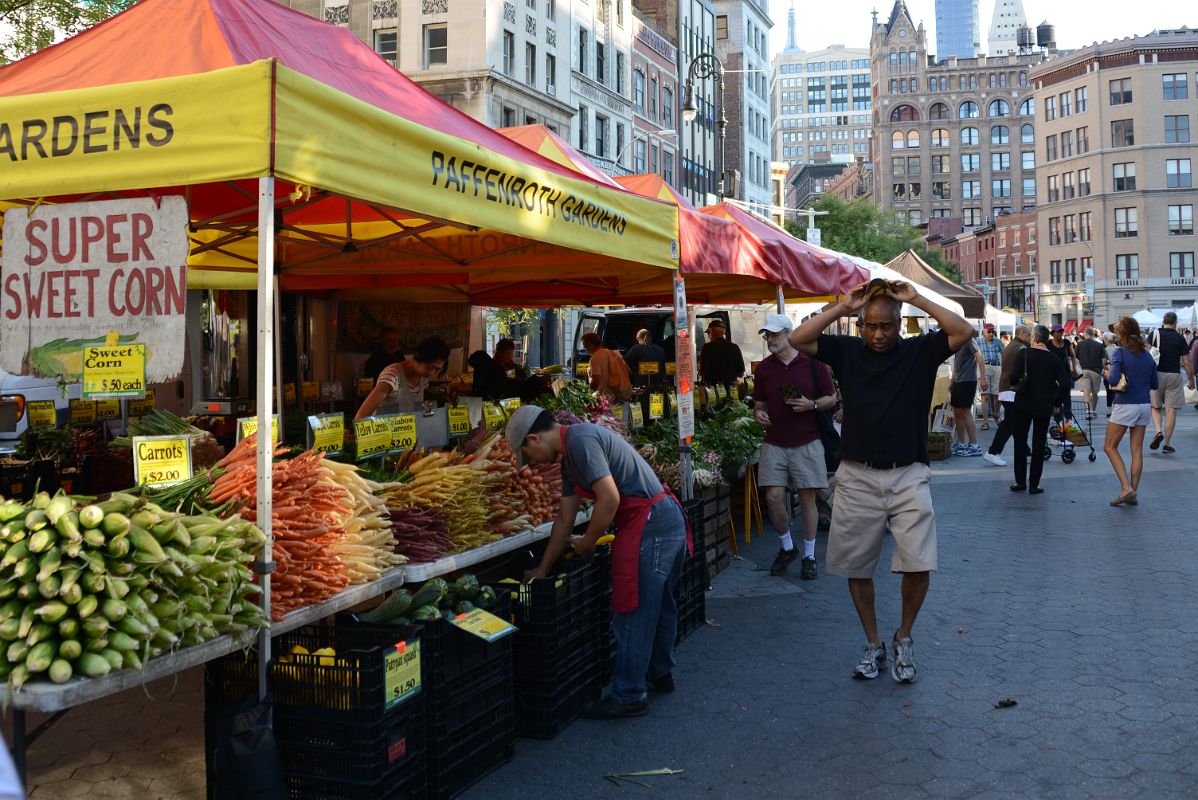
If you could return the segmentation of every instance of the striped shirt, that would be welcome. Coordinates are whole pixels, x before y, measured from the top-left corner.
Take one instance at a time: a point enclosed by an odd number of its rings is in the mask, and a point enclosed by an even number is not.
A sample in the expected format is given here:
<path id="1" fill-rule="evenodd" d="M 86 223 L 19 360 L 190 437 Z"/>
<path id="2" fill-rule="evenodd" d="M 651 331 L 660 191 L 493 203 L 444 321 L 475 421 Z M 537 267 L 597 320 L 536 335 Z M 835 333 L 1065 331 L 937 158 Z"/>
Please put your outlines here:
<path id="1" fill-rule="evenodd" d="M 1000 340 L 996 336 L 988 342 L 983 336 L 977 340 L 977 345 L 983 356 L 984 361 L 988 365 L 1000 365 L 1003 346 Z"/>

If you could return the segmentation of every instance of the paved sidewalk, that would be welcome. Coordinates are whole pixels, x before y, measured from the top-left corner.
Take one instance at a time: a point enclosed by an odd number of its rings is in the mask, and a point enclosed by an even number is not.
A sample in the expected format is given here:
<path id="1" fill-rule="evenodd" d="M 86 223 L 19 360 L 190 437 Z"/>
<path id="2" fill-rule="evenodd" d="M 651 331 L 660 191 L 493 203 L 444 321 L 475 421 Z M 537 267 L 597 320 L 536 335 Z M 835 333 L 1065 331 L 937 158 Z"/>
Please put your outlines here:
<path id="1" fill-rule="evenodd" d="M 648 717 L 614 723 L 576 722 L 553 742 L 519 740 L 515 760 L 466 793 L 468 800 L 523 798 L 845 798 L 1189 798 L 1198 794 L 1198 686 L 1192 676 L 1198 633 L 1192 587 L 1198 578 L 1192 503 L 1198 459 L 1198 413 L 1184 409 L 1172 457 L 1149 453 L 1138 508 L 1109 508 L 1118 486 L 1104 456 L 1064 465 L 1056 454 L 1045 470 L 1044 496 L 1010 494 L 1011 472 L 971 457 L 935 463 L 933 491 L 940 529 L 940 567 L 915 632 L 919 682 L 899 687 L 887 675 L 866 684 L 848 678 L 864 642 L 843 579 L 822 576 L 814 582 L 768 576 L 777 538 L 757 535 L 708 594 L 709 626 L 695 633 L 678 651 L 677 693 L 655 699 Z M 76 797 L 139 800 L 197 800 L 204 797 L 200 676 L 193 672 L 73 710 L 30 750 L 32 800 Z M 884 572 L 877 583 L 882 635 L 898 624 L 898 577 Z M 684 769 L 680 775 L 643 778 L 652 788 L 608 783 L 604 774 L 662 768 Z M 1018 705 L 995 709 L 1007 697 Z"/>

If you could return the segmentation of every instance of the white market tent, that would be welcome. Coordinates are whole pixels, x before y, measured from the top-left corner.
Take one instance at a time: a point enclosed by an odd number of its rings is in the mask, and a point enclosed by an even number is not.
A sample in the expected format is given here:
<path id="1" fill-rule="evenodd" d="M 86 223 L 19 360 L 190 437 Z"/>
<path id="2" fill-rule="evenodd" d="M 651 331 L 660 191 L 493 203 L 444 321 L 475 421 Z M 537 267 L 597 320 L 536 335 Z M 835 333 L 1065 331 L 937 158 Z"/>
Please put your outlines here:
<path id="1" fill-rule="evenodd" d="M 1134 313 L 1132 316 L 1142 328 L 1158 328 L 1162 323 L 1162 317 L 1151 310 L 1144 309 Z"/>

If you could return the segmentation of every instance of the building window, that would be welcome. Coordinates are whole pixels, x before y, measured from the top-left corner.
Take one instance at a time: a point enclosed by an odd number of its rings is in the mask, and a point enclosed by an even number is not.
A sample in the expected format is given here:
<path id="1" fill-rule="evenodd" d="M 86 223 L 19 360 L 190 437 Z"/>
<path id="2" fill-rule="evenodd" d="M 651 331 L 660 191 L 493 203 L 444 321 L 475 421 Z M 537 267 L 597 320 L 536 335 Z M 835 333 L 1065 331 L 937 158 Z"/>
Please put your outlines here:
<path id="1" fill-rule="evenodd" d="M 1056 202 L 1060 200 L 1059 175 L 1051 175 L 1047 177 L 1047 196 L 1048 202 Z"/>
<path id="2" fill-rule="evenodd" d="M 978 104 L 972 101 L 965 101 L 959 107 L 958 119 L 971 119 L 980 117 L 980 110 Z"/>
<path id="3" fill-rule="evenodd" d="M 602 84 L 606 85 L 607 81 L 606 66 L 606 45 L 600 41 L 596 41 L 596 46 L 595 50 L 596 58 L 595 80 Z"/>
<path id="4" fill-rule="evenodd" d="M 967 173 L 976 172 L 980 171 L 980 154 L 965 154 L 961 156 L 962 172 Z"/>
<path id="5" fill-rule="evenodd" d="M 662 164 L 662 177 L 668 185 L 674 186 L 674 162 L 675 156 L 673 152 L 663 149 Z"/>
<path id="6" fill-rule="evenodd" d="M 645 75 L 640 69 L 633 69 L 633 103 L 637 110 L 644 114 L 645 106 Z"/>
<path id="7" fill-rule="evenodd" d="M 623 95 L 625 87 L 624 53 L 617 51 L 616 56 L 616 87 L 617 93 Z"/>
<path id="8" fill-rule="evenodd" d="M 950 172 L 951 156 L 943 155 L 936 155 L 931 157 L 931 168 L 932 174 L 947 174 Z"/>
<path id="9" fill-rule="evenodd" d="M 1115 238 L 1136 238 L 1138 234 L 1137 208 L 1133 207 L 1114 209 Z"/>
<path id="10" fill-rule="evenodd" d="M 963 199 L 980 199 L 982 195 L 981 192 L 981 181 L 977 180 L 964 180 L 962 183 L 962 190 L 961 195 Z"/>
<path id="11" fill-rule="evenodd" d="M 1191 175 L 1191 159 L 1166 159 L 1166 170 L 1167 188 L 1189 188 L 1192 186 Z"/>
<path id="12" fill-rule="evenodd" d="M 658 95 L 658 81 L 656 77 L 650 78 L 649 109 L 649 118 L 656 121 L 657 117 Z"/>
<path id="13" fill-rule="evenodd" d="M 1165 143 L 1190 143 L 1190 134 L 1189 119 L 1188 115 L 1169 115 L 1165 117 Z"/>
<path id="14" fill-rule="evenodd" d="M 947 129 L 938 128 L 940 129 L 934 129 L 931 134 L 931 143 L 932 147 L 948 147 L 950 144 L 949 137 L 949 133 Z"/>
<path id="15" fill-rule="evenodd" d="M 999 125 L 991 127 L 991 144 L 996 145 L 1002 145 L 1009 144 L 1010 135 L 1008 126 Z"/>
<path id="16" fill-rule="evenodd" d="M 514 108 L 504 106 L 501 111 L 502 127 L 512 127 L 516 125 L 516 112 Z"/>
<path id="17" fill-rule="evenodd" d="M 920 119 L 918 111 L 913 107 L 903 103 L 892 110 L 890 117 L 890 122 L 904 122 L 917 121 Z M 810 96 L 808 100 L 815 99 Z"/>
<path id="18" fill-rule="evenodd" d="M 608 119 L 600 115 L 596 115 L 595 120 L 595 155 L 601 157 L 605 157 L 607 149 L 608 127 Z"/>
<path id="19" fill-rule="evenodd" d="M 1031 170 L 1035 168 L 1035 156 L 1034 151 L 1021 151 L 1021 168 L 1024 170 Z"/>
<path id="20" fill-rule="evenodd" d="M 992 179 L 992 197 L 999 198 L 1007 198 L 1011 197 L 1011 179 Z"/>
<path id="21" fill-rule="evenodd" d="M 537 55 L 535 45 L 530 44 L 526 44 L 525 66 L 526 68 L 526 84 L 530 87 L 536 87 L 536 82 Z"/>
<path id="22" fill-rule="evenodd" d="M 1184 205 L 1168 205 L 1168 229 L 1170 235 L 1193 235 L 1193 205 L 1188 204 Z"/>
<path id="23" fill-rule="evenodd" d="M 717 15 L 716 20 L 716 40 L 726 40 L 728 37 L 728 19 L 727 15 Z"/>
<path id="24" fill-rule="evenodd" d="M 896 201 L 906 201 L 906 183 L 896 183 L 892 185 L 892 198 Z"/>
<path id="25" fill-rule="evenodd" d="M 1163 74 L 1163 100 L 1181 100 L 1188 99 L 1188 77 L 1187 73 Z"/>
<path id="26" fill-rule="evenodd" d="M 1010 115 L 1010 105 L 1004 100 L 1000 99 L 996 99 L 989 104 L 987 113 L 989 117 L 1005 117 Z"/>
<path id="27" fill-rule="evenodd" d="M 1128 104 L 1132 102 L 1132 87 L 1130 78 L 1109 81 L 1110 106 L 1117 105 Z"/>
<path id="28" fill-rule="evenodd" d="M 1083 126 L 1076 129 L 1077 149 L 1078 156 L 1089 152 L 1088 137 L 1088 126 Z"/>
<path id="29" fill-rule="evenodd" d="M 1026 198 L 1034 198 L 1036 195 L 1036 183 L 1035 178 L 1022 178 L 1022 195 Z"/>
<path id="30" fill-rule="evenodd" d="M 962 211 L 962 219 L 963 227 L 968 229 L 980 226 L 982 222 L 982 208 L 964 208 Z"/>
<path id="31" fill-rule="evenodd" d="M 896 131 L 891 134 L 892 150 L 905 149 L 906 145 L 906 139 L 905 134 L 901 131 Z"/>
<path id="32" fill-rule="evenodd" d="M 674 96 L 671 87 L 664 87 L 662 90 L 662 118 L 663 128 L 671 130 L 674 123 Z"/>
<path id="33" fill-rule="evenodd" d="M 1010 153 L 1004 152 L 997 152 L 991 154 L 992 162 L 991 171 L 1010 171 Z"/>
<path id="34" fill-rule="evenodd" d="M 971 127 L 965 127 L 961 129 L 961 145 L 976 146 L 979 144 L 979 132 L 977 128 Z"/>
<path id="35" fill-rule="evenodd" d="M 1078 197 L 1085 197 L 1091 195 L 1091 172 L 1090 168 L 1078 169 Z"/>
<path id="36" fill-rule="evenodd" d="M 951 186 L 949 182 L 945 181 L 936 181 L 932 183 L 932 200 L 951 200 Z"/>
<path id="37" fill-rule="evenodd" d="M 1111 147 L 1122 147 L 1134 145 L 1134 127 L 1133 120 L 1128 119 L 1126 120 L 1116 120 L 1111 122 Z"/>
<path id="38" fill-rule="evenodd" d="M 1074 172 L 1066 172 L 1062 174 L 1062 199 L 1065 200 L 1073 199 L 1075 195 L 1074 180 Z"/>
<path id="39" fill-rule="evenodd" d="M 586 151 L 589 146 L 588 110 L 586 106 L 580 104 L 578 113 L 579 127 L 579 133 L 578 146 L 580 150 Z"/>
<path id="40" fill-rule="evenodd" d="M 515 55 L 515 42 L 514 33 L 507 31 L 503 31 L 503 60 L 502 69 L 505 74 L 511 75 L 513 70 Z"/>
<path id="41" fill-rule="evenodd" d="M 1019 111 L 1020 116 L 1034 116 L 1034 98 L 1028 98 L 1021 103 Z"/>
<path id="42" fill-rule="evenodd" d="M 1060 117 L 1063 118 L 1070 116 L 1072 112 L 1072 93 L 1067 91 L 1059 95 L 1060 111 Z"/>
<path id="43" fill-rule="evenodd" d="M 906 162 L 907 174 L 913 176 L 918 176 L 921 171 L 920 157 L 916 156 L 907 157 Z"/>
<path id="44" fill-rule="evenodd" d="M 1052 96 L 1045 98 L 1045 121 L 1053 121 L 1056 117 L 1056 98 Z"/>
<path id="45" fill-rule="evenodd" d="M 1085 242 L 1092 240 L 1092 212 L 1087 211 L 1078 214 L 1079 228 L 1079 240 Z"/>
<path id="46" fill-rule="evenodd" d="M 546 16 L 549 21 L 553 21 L 556 20 L 556 0 L 546 0 Z"/>
<path id="47" fill-rule="evenodd" d="M 1075 104 L 1077 113 L 1082 113 L 1086 111 L 1088 106 L 1088 87 L 1081 87 L 1074 90 Z"/>
<path id="48" fill-rule="evenodd" d="M 1115 256 L 1116 268 L 1116 280 L 1138 280 L 1138 254 L 1121 254 Z"/>
<path id="49" fill-rule="evenodd" d="M 1068 130 L 1060 133 L 1061 153 L 1061 158 L 1070 158 L 1073 154 L 1074 131 Z"/>
<path id="50" fill-rule="evenodd" d="M 1056 134 L 1047 136 L 1045 140 L 1046 156 L 1046 162 L 1052 162 L 1058 158 L 1058 138 Z"/>
<path id="51" fill-rule="evenodd" d="M 906 173 L 906 160 L 901 156 L 899 157 L 892 157 L 892 175 L 897 176 L 904 176 Z"/>
<path id="52" fill-rule="evenodd" d="M 397 62 L 398 51 L 397 38 L 397 30 L 393 28 L 388 29 L 378 29 L 373 32 L 374 46 L 375 52 L 386 61 L 394 66 Z"/>
<path id="53" fill-rule="evenodd" d="M 633 172 L 637 174 L 642 174 L 646 172 L 646 144 L 643 139 L 639 139 L 634 144 Z"/>
<path id="54" fill-rule="evenodd" d="M 1061 262 L 1058 260 L 1052 260 L 1050 263 L 1050 284 L 1057 285 L 1061 284 Z"/>
<path id="55" fill-rule="evenodd" d="M 919 148 L 920 144 L 919 132 L 915 130 L 910 130 L 907 134 L 906 144 L 908 149 L 915 149 Z"/>
<path id="56" fill-rule="evenodd" d="M 588 43 L 589 39 L 588 32 L 585 28 L 579 28 L 579 59 L 578 68 L 579 72 L 585 75 L 588 74 Z"/>
<path id="57" fill-rule="evenodd" d="M 1114 191 L 1131 191 L 1136 189 L 1135 162 L 1113 163 L 1113 171 Z"/>
<path id="58" fill-rule="evenodd" d="M 929 116 L 930 120 L 945 120 L 949 119 L 949 110 L 947 105 L 941 102 L 937 102 L 930 107 Z"/>
<path id="59" fill-rule="evenodd" d="M 1170 278 L 1194 278 L 1194 252 L 1172 252 L 1169 254 L 1170 268 Z"/>
<path id="60" fill-rule="evenodd" d="M 556 86 L 556 59 L 554 55 L 550 54 L 546 54 L 545 59 L 545 69 L 546 91 L 554 94 Z"/>
<path id="61" fill-rule="evenodd" d="M 447 25 L 443 24 L 424 25 L 424 65 L 426 69 L 434 66 L 447 64 L 448 58 Z"/>

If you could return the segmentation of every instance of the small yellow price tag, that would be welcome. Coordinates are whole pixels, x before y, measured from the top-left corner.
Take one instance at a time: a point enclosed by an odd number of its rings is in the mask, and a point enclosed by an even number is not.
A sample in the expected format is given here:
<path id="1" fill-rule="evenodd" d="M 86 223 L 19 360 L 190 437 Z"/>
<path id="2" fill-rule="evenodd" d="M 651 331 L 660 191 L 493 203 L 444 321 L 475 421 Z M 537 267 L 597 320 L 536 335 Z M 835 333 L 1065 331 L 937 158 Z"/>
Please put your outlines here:
<path id="1" fill-rule="evenodd" d="M 390 421 L 383 417 L 368 417 L 354 422 L 357 452 L 357 460 L 380 457 L 389 451 L 391 444 L 391 428 Z"/>
<path id="2" fill-rule="evenodd" d="M 421 691 L 421 654 L 420 639 L 410 641 L 398 643 L 388 651 L 384 658 L 385 709 L 390 709 L 405 699 Z"/>
<path id="3" fill-rule="evenodd" d="M 284 402 L 286 406 L 291 407 L 296 406 L 296 391 L 294 383 L 288 383 L 284 385 Z"/>
<path id="4" fill-rule="evenodd" d="M 677 369 L 676 362 L 666 362 L 666 374 L 671 376 L 676 375 Z"/>
<path id="5" fill-rule="evenodd" d="M 500 405 L 504 412 L 509 416 L 519 408 L 521 404 L 520 398 L 507 398 L 500 400 Z"/>
<path id="6" fill-rule="evenodd" d="M 313 415 L 308 417 L 309 435 L 309 446 L 312 450 L 329 454 L 339 453 L 344 449 L 345 427 L 344 416 L 340 413 Z"/>
<path id="7" fill-rule="evenodd" d="M 650 395 L 649 416 L 650 420 L 658 420 L 664 418 L 664 411 L 665 399 L 664 394 L 658 393 L 654 393 Z"/>
<path id="8" fill-rule="evenodd" d="M 717 384 L 713 387 L 712 387 L 717 404 L 728 397 L 727 392 L 724 386 L 720 384 Z"/>
<path id="9" fill-rule="evenodd" d="M 71 424 L 88 424 L 96 421 L 96 413 L 95 404 L 94 400 L 75 399 L 70 400 L 70 420 Z"/>
<path id="10" fill-rule="evenodd" d="M 755 388 L 755 381 L 751 378 L 747 378 L 745 382 L 747 394 L 753 395 Z"/>
<path id="11" fill-rule="evenodd" d="M 390 448 L 394 451 L 408 450 L 415 447 L 417 443 L 417 423 L 415 414 L 399 414 L 389 417 L 392 438 Z"/>
<path id="12" fill-rule="evenodd" d="M 459 436 L 468 435 L 471 430 L 469 407 L 462 405 L 454 404 L 447 407 L 448 415 L 448 427 L 450 436 Z"/>
<path id="13" fill-rule="evenodd" d="M 258 416 L 238 418 L 238 440 L 243 439 L 258 432 Z M 280 441 L 279 434 L 279 420 L 278 415 L 272 415 L 272 442 L 277 445 Z"/>
<path id="14" fill-rule="evenodd" d="M 644 427 L 644 415 L 642 405 L 638 402 L 631 404 L 632 428 L 637 429 Z"/>
<path id="15" fill-rule="evenodd" d="M 96 420 L 111 420 L 120 418 L 120 400 L 115 398 L 107 398 L 95 400 L 96 416 Z"/>
<path id="16" fill-rule="evenodd" d="M 364 377 L 358 379 L 356 383 L 357 389 L 357 394 L 358 398 L 366 398 L 374 388 L 375 382 L 374 378 Z"/>
<path id="17" fill-rule="evenodd" d="M 135 436 L 132 440 L 134 463 L 135 483 L 140 486 L 166 487 L 192 478 L 191 446 L 190 436 Z"/>
<path id="18" fill-rule="evenodd" d="M 498 428 L 503 426 L 505 422 L 505 417 L 502 408 L 494 403 L 487 402 L 483 404 L 483 415 L 485 424 L 487 428 Z"/>
<path id="19" fill-rule="evenodd" d="M 147 390 L 144 399 L 133 399 L 128 402 L 128 414 L 130 418 L 143 417 L 147 415 L 155 408 L 156 400 L 155 390 Z"/>
<path id="20" fill-rule="evenodd" d="M 304 402 L 317 402 L 320 398 L 320 381 L 303 381 L 302 386 L 302 397 Z"/>
<path id="21" fill-rule="evenodd" d="M 660 374 L 661 366 L 659 362 L 654 361 L 652 362 L 638 362 L 638 375 L 645 376 L 656 375 Z"/>
<path id="22" fill-rule="evenodd" d="M 83 351 L 83 367 L 82 394 L 85 399 L 131 397 L 143 397 L 145 390 L 145 367 L 146 357 L 144 344 L 127 344 L 112 346 L 86 346 Z"/>
<path id="23" fill-rule="evenodd" d="M 462 630 L 475 635 L 489 642 L 494 641 L 517 630 L 515 626 L 505 620 L 480 609 L 476 609 L 465 614 L 458 615 L 451 623 Z"/>
<path id="24" fill-rule="evenodd" d="M 589 362 L 582 362 L 577 364 L 574 370 L 577 376 L 582 376 L 589 375 L 590 369 L 590 363 Z"/>
<path id="25" fill-rule="evenodd" d="M 624 403 L 619 403 L 614 405 L 612 409 L 614 417 L 622 422 L 624 419 Z"/>
<path id="26" fill-rule="evenodd" d="M 27 404 L 28 422 L 29 427 L 34 428 L 55 427 L 57 423 L 57 413 L 54 401 L 32 401 Z"/>

